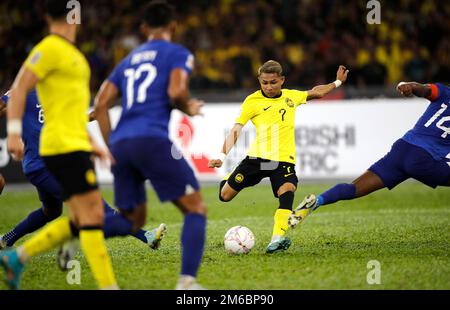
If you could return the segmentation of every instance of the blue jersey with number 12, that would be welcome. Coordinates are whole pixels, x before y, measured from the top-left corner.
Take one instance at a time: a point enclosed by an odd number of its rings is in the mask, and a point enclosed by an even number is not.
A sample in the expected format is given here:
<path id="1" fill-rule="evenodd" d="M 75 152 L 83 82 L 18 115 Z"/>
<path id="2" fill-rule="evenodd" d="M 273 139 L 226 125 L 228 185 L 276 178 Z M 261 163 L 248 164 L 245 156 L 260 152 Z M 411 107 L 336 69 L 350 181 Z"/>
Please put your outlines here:
<path id="1" fill-rule="evenodd" d="M 163 40 L 152 40 L 140 46 L 131 52 L 112 72 L 108 79 L 112 83 L 118 88 L 122 96 L 122 114 L 117 125 L 110 138 L 110 145 L 124 139 L 142 137 L 168 137 L 168 128 L 172 107 L 167 93 L 171 71 L 178 68 L 184 69 L 189 75 L 192 71 L 193 65 L 193 56 L 188 50 L 180 45 Z"/>
<path id="2" fill-rule="evenodd" d="M 25 147 L 24 152 L 24 157 L 22 163 L 24 173 L 27 174 L 36 171 L 45 167 L 43 161 L 39 155 L 39 142 L 41 130 L 43 126 L 44 120 L 43 111 L 39 102 L 36 90 L 32 90 L 28 95 L 26 99 L 26 105 L 23 120 L 23 129 L 22 138 Z M 8 93 L 1 98 L 6 104 L 9 99 L 9 95 Z"/>
<path id="3" fill-rule="evenodd" d="M 450 159 L 450 87 L 437 83 L 429 85 L 432 87 L 432 95 L 431 102 L 422 116 L 418 121 L 413 129 L 409 131 L 404 135 L 403 139 L 409 143 L 423 148 L 431 154 L 435 160 L 442 160 L 446 158 Z"/>

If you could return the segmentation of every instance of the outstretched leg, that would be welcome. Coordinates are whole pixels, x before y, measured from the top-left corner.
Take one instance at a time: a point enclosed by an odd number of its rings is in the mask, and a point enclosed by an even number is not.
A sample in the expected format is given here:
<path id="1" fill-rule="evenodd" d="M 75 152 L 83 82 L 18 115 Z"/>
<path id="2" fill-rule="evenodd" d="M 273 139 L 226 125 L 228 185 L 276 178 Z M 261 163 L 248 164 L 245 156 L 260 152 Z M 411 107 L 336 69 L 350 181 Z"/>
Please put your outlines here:
<path id="1" fill-rule="evenodd" d="M 356 179 L 350 184 L 344 184 L 346 183 L 339 184 L 321 194 L 317 196 L 317 201 L 314 210 L 320 206 L 334 203 L 338 201 L 345 200 L 349 200 L 365 196 L 373 192 L 385 187 L 384 183 L 378 175 L 371 171 L 367 171 Z"/>
<path id="2" fill-rule="evenodd" d="M 305 197 L 298 207 L 293 211 L 288 220 L 288 224 L 290 228 L 294 228 L 303 221 L 305 220 L 308 215 L 319 207 L 325 205 L 334 203 L 343 200 L 349 200 L 365 196 L 375 191 L 386 187 L 384 183 L 379 176 L 372 171 L 368 170 L 350 184 L 344 183 L 338 184 L 321 194 L 317 196 L 311 194 Z"/>
<path id="3" fill-rule="evenodd" d="M 135 222 L 133 218 L 129 219 L 126 212 L 117 211 L 110 207 L 106 201 L 103 201 L 105 210 L 105 222 L 104 226 L 105 238 L 109 238 L 119 236 L 132 236 L 146 244 L 152 249 L 158 249 L 161 241 L 167 231 L 167 227 L 163 222 L 157 227 L 151 230 L 147 231 L 139 227 L 142 222 L 137 226 L 132 224 Z M 146 203 L 142 203 L 136 209 L 140 212 L 139 219 L 146 219 Z"/>
<path id="4" fill-rule="evenodd" d="M 7 247 L 12 247 L 20 238 L 41 228 L 48 223 L 59 217 L 62 213 L 63 201 L 61 195 L 60 187 L 56 180 L 45 170 L 39 170 L 26 176 L 35 187 L 36 187 L 42 207 L 32 212 L 23 220 L 12 229 L 0 238 L 0 249 Z"/>
<path id="5" fill-rule="evenodd" d="M 44 205 L 40 208 L 32 212 L 23 220 L 12 229 L 5 234 L 0 238 L 0 249 L 8 247 L 12 247 L 20 238 L 41 228 L 46 224 L 50 222 L 59 217 L 62 213 L 62 203 L 58 206 L 49 208 Z"/>

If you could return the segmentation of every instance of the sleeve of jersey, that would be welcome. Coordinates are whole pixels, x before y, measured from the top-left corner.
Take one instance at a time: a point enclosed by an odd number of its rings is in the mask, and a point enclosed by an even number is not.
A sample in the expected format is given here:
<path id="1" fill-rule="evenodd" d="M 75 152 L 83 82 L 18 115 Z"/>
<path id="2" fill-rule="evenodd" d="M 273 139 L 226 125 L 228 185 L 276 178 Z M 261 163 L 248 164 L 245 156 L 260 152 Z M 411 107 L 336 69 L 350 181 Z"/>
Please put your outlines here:
<path id="1" fill-rule="evenodd" d="M 29 55 L 25 62 L 25 67 L 31 71 L 41 80 L 45 78 L 49 72 L 53 70 L 57 65 L 59 57 L 58 52 L 59 51 L 52 47 L 49 41 L 43 41 L 34 48 Z"/>
<path id="2" fill-rule="evenodd" d="M 175 51 L 171 60 L 171 70 L 177 69 L 179 68 L 183 69 L 190 74 L 192 73 L 194 66 L 194 57 L 188 50 L 179 48 Z"/>
<path id="3" fill-rule="evenodd" d="M 253 116 L 253 111 L 252 106 L 247 102 L 249 101 L 245 100 L 241 107 L 241 111 L 239 116 L 238 117 L 235 121 L 235 123 L 241 124 L 244 126 Z"/>
<path id="4" fill-rule="evenodd" d="M 434 83 L 436 84 L 427 84 L 429 85 L 431 89 L 431 93 L 429 97 L 427 97 L 427 99 L 433 102 L 443 97 L 444 96 L 449 96 L 450 94 L 450 92 L 447 87 L 439 83 Z"/>
<path id="5" fill-rule="evenodd" d="M 295 92 L 294 101 L 296 105 L 296 107 L 302 104 L 305 104 L 307 101 L 308 92 L 306 91 L 298 91 L 296 90 Z"/>

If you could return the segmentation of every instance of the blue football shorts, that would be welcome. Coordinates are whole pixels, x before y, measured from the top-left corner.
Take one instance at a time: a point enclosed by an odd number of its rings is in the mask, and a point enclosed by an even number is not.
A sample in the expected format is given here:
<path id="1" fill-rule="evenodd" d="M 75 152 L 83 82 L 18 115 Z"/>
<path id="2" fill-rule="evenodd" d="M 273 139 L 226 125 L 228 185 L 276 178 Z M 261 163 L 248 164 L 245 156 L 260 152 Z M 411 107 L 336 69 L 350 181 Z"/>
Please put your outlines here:
<path id="1" fill-rule="evenodd" d="M 145 180 L 149 180 L 161 201 L 173 201 L 185 195 L 200 190 L 199 184 L 193 171 L 180 152 L 168 138 L 156 137 L 141 137 L 137 138 L 124 139 L 112 144 L 111 151 L 116 163 L 112 168 L 112 172 L 114 176 L 115 204 L 120 210 L 131 211 L 139 204 L 146 202 Z"/>
<path id="2" fill-rule="evenodd" d="M 402 182 L 409 178 L 415 179 L 422 183 L 434 188 L 438 186 L 448 186 L 450 179 L 450 165 L 444 160 L 435 160 L 427 151 L 420 147 L 411 144 L 400 138 L 393 144 L 391 149 L 385 156 L 370 167 L 369 169 L 380 177 L 387 188 L 391 189 Z"/>
<path id="3" fill-rule="evenodd" d="M 49 209 L 62 208 L 63 204 L 63 196 L 61 188 L 58 182 L 48 170 L 44 168 L 26 174 L 26 176 L 29 181 L 36 189 L 38 193 L 39 199 L 41 201 L 44 208 Z"/>

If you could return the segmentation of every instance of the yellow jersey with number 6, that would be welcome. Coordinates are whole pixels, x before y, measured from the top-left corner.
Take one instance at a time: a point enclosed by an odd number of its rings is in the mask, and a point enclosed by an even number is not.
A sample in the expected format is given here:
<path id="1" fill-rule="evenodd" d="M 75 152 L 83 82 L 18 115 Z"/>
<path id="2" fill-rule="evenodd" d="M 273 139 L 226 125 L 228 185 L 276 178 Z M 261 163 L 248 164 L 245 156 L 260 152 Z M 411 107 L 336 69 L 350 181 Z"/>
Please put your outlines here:
<path id="1" fill-rule="evenodd" d="M 250 120 L 255 126 L 257 135 L 248 152 L 247 155 L 251 157 L 256 157 L 281 162 L 296 163 L 295 128 L 295 110 L 301 104 L 306 103 L 307 97 L 307 91 L 283 89 L 281 95 L 275 98 L 271 98 L 264 96 L 261 90 L 257 91 L 246 98 L 242 105 L 240 115 L 235 122 L 244 125 Z"/>
<path id="2" fill-rule="evenodd" d="M 39 101 L 44 112 L 44 125 L 41 133 L 40 144 L 40 156 L 60 155 L 78 151 L 90 152 L 92 149 L 87 128 L 88 120 L 88 111 L 90 100 L 90 68 L 87 61 L 81 52 L 70 42 L 62 37 L 55 35 L 49 35 L 40 42 L 31 52 L 24 65 L 37 76 L 39 80 L 36 87 Z"/>

